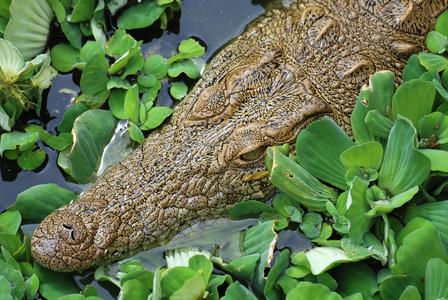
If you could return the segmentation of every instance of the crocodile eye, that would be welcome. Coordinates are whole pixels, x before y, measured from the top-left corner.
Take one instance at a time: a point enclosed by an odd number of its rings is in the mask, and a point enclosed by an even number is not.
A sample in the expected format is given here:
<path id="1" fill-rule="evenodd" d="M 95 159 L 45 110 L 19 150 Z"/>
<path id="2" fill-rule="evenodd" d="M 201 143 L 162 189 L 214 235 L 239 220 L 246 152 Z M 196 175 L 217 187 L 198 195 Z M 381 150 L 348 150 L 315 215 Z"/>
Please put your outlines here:
<path id="1" fill-rule="evenodd" d="M 265 152 L 266 148 L 265 146 L 261 146 L 249 152 L 240 155 L 240 159 L 243 161 L 247 161 L 248 162 L 256 160 Z"/>

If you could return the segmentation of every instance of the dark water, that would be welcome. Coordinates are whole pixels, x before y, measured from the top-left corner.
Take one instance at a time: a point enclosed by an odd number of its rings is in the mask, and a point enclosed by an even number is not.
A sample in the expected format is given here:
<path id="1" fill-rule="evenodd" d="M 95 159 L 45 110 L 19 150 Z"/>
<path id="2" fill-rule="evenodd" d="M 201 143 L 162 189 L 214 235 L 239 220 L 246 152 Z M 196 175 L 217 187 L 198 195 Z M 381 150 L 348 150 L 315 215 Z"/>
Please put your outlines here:
<path id="1" fill-rule="evenodd" d="M 207 51 L 203 59 L 207 60 L 228 41 L 242 33 L 247 24 L 258 16 L 264 11 L 264 7 L 268 1 L 264 0 L 184 0 L 181 12 L 176 14 L 165 32 L 156 27 L 130 32 L 137 40 L 144 40 L 145 44 L 141 46 L 143 53 L 156 50 L 169 57 L 181 41 L 190 37 L 194 37 L 205 43 Z M 48 157 L 43 166 L 34 171 L 21 170 L 14 161 L 10 161 L 4 158 L 0 158 L 0 212 L 14 203 L 19 193 L 31 187 L 40 184 L 53 183 L 79 194 L 81 189 L 77 186 L 66 182 L 63 172 L 57 166 L 57 152 L 39 142 L 39 146 L 46 151 Z M 56 134 L 56 127 L 60 122 L 66 110 L 74 105 L 69 103 L 73 95 L 61 92 L 62 89 L 68 89 L 80 93 L 80 88 L 74 83 L 76 75 L 66 74 L 57 76 L 53 81 L 52 87 L 45 92 L 46 100 L 46 107 L 43 107 L 41 117 L 29 116 L 20 121 L 24 123 L 42 124 L 49 132 Z M 165 86 L 159 95 L 159 104 L 168 105 L 172 102 Z"/>

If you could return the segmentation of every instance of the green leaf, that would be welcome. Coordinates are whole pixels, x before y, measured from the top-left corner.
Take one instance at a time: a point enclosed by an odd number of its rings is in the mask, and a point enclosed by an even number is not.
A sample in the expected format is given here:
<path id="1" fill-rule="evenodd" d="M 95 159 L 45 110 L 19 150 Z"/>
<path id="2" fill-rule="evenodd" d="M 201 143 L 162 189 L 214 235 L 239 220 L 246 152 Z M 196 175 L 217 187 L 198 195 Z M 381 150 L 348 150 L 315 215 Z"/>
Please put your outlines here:
<path id="1" fill-rule="evenodd" d="M 62 26 L 60 27 L 72 46 L 78 49 L 82 48 L 82 41 L 83 35 L 80 28 L 78 23 L 71 23 L 66 20 L 65 20 L 59 24 Z"/>
<path id="2" fill-rule="evenodd" d="M 115 125 L 114 117 L 110 111 L 96 109 L 94 110 L 89 110 L 84 113 L 78 118 L 76 120 L 73 127 L 74 143 L 70 152 L 67 156 L 72 177 L 78 181 L 83 181 L 90 177 L 96 169 L 99 158 L 105 145 L 109 140 L 113 132 Z"/>
<path id="3" fill-rule="evenodd" d="M 277 299 L 281 296 L 281 292 L 276 286 L 277 282 L 284 274 L 290 262 L 290 253 L 288 249 L 283 249 L 276 257 L 276 263 L 269 272 L 266 281 L 266 285 L 264 289 L 264 294 L 267 300 Z"/>
<path id="4" fill-rule="evenodd" d="M 4 18 L 8 20 L 10 19 L 10 9 L 11 1 L 13 0 L 6 0 L 1 2 L 0 3 L 0 17 Z"/>
<path id="5" fill-rule="evenodd" d="M 408 62 L 403 71 L 403 82 L 405 82 L 409 81 L 413 79 L 418 79 L 427 71 L 425 67 L 421 65 L 419 60 L 417 54 L 413 54 L 408 60 Z"/>
<path id="6" fill-rule="evenodd" d="M 171 77 L 176 77 L 180 75 L 181 73 L 185 73 L 189 78 L 194 79 L 199 78 L 200 74 L 199 70 L 193 62 L 189 60 L 185 60 L 187 61 L 181 61 L 175 62 L 169 66 L 168 71 L 168 75 Z"/>
<path id="7" fill-rule="evenodd" d="M 158 80 L 156 76 L 151 74 L 147 75 L 139 75 L 137 78 L 137 83 L 146 87 L 153 87 L 157 84 Z"/>
<path id="8" fill-rule="evenodd" d="M 128 115 L 130 120 L 135 124 L 139 124 L 139 104 L 140 102 L 138 86 L 135 83 L 126 93 L 124 101 L 124 112 Z"/>
<path id="9" fill-rule="evenodd" d="M 107 89 L 107 84 L 109 80 L 108 72 L 109 64 L 104 55 L 100 54 L 94 54 L 91 58 L 87 63 L 82 73 L 80 83 L 81 88 L 82 92 L 87 94 L 94 95 L 103 91 Z"/>
<path id="10" fill-rule="evenodd" d="M 431 258 L 428 262 L 425 273 L 425 299 L 444 299 L 448 298 L 448 265 L 442 260 L 438 258 Z"/>
<path id="11" fill-rule="evenodd" d="M 443 12 L 439 17 L 436 23 L 435 30 L 436 28 L 436 31 L 448 37 L 448 14 L 447 12 Z"/>
<path id="12" fill-rule="evenodd" d="M 436 229 L 428 227 L 424 227 L 415 230 L 406 236 L 403 240 L 403 245 L 398 250 L 396 264 L 391 267 L 392 275 L 400 275 L 411 274 L 414 284 L 423 296 L 424 284 L 420 279 L 425 275 L 425 271 L 428 261 L 432 258 L 439 258 L 448 263 L 448 257 L 438 231 Z"/>
<path id="13" fill-rule="evenodd" d="M 19 166 L 23 169 L 28 170 L 33 170 L 42 165 L 46 157 L 46 155 L 45 151 L 41 149 L 38 149 L 34 151 L 26 151 L 24 152 L 18 157 L 17 162 Z"/>
<path id="14" fill-rule="evenodd" d="M 36 274 L 32 274 L 26 281 L 25 284 L 26 288 L 25 293 L 27 299 L 32 299 L 35 294 L 37 293 L 39 286 L 39 280 Z"/>
<path id="15" fill-rule="evenodd" d="M 420 62 L 426 69 L 430 71 L 434 70 L 438 72 L 442 71 L 447 68 L 448 64 L 448 59 L 441 55 L 432 53 L 421 52 L 418 55 Z"/>
<path id="16" fill-rule="evenodd" d="M 448 163 L 447 165 L 448 157 L 448 151 L 432 149 L 420 149 L 419 152 L 425 155 L 430 161 L 431 167 L 431 171 L 439 171 L 448 172 Z"/>
<path id="17" fill-rule="evenodd" d="M 114 33 L 110 39 L 106 44 L 106 53 L 107 55 L 116 59 L 120 58 L 122 56 L 137 45 L 137 42 L 131 35 L 127 34 L 125 30 L 121 29 L 117 29 Z"/>
<path id="18" fill-rule="evenodd" d="M 142 143 L 143 143 L 145 139 L 143 133 L 139 127 L 131 121 L 129 121 L 129 131 L 131 135 L 132 140 L 133 140 L 141 144 Z"/>
<path id="19" fill-rule="evenodd" d="M 39 291 L 42 296 L 48 299 L 57 299 L 60 297 L 71 294 L 79 294 L 77 287 L 71 276 L 68 274 L 52 271 L 43 267 L 36 263 L 35 262 L 34 267 L 35 273 L 39 279 L 40 283 Z"/>
<path id="20" fill-rule="evenodd" d="M 72 14 L 67 16 L 67 20 L 72 23 L 81 22 L 87 21 L 91 19 L 93 15 L 94 6 L 96 1 L 86 0 L 77 0 L 75 5 L 73 9 Z"/>
<path id="21" fill-rule="evenodd" d="M 111 89 L 121 89 L 128 90 L 132 86 L 130 82 L 128 80 L 120 78 L 121 77 L 116 76 L 112 76 L 108 82 L 107 84 L 107 88 L 108 90 L 112 90 L 112 94 L 114 90 Z"/>
<path id="22" fill-rule="evenodd" d="M 125 281 L 121 288 L 120 294 L 119 294 L 117 299 L 123 300 L 126 299 L 147 299 L 148 295 L 149 295 L 150 291 L 142 282 L 136 279 L 132 279 Z"/>
<path id="23" fill-rule="evenodd" d="M 389 199 L 374 199 L 379 200 L 371 204 L 372 208 L 369 212 L 365 213 L 364 216 L 371 217 L 375 217 L 381 215 L 381 213 L 389 213 L 393 210 L 402 206 L 413 198 L 413 197 L 419 190 L 419 186 L 414 186 L 414 187 L 393 197 Z"/>
<path id="24" fill-rule="evenodd" d="M 268 169 L 270 173 L 270 181 L 283 192 L 291 198 L 305 206 L 315 211 L 326 211 L 326 202 L 331 201 L 336 201 L 338 196 L 338 192 L 324 185 L 312 175 L 299 165 L 288 158 L 283 154 L 281 149 L 274 147 L 268 149 L 268 154 L 265 159 L 267 165 L 272 165 L 272 167 Z"/>
<path id="25" fill-rule="evenodd" d="M 147 27 L 151 25 L 158 19 L 165 9 L 167 5 L 159 6 L 156 1 L 145 1 L 133 6 L 132 6 L 127 9 L 118 17 L 117 22 L 118 27 L 122 29 L 132 29 L 143 28 Z"/>
<path id="26" fill-rule="evenodd" d="M 334 300 L 342 300 L 342 297 L 338 294 L 334 292 L 331 292 L 329 288 L 325 285 L 308 282 L 300 282 L 295 289 L 291 290 L 287 295 L 286 300 L 306 300 L 311 299 Z"/>
<path id="27" fill-rule="evenodd" d="M 16 210 L 10 210 L 0 214 L 0 232 L 2 233 L 6 233 L 14 235 L 16 234 L 20 226 L 22 219 L 20 212 Z"/>
<path id="28" fill-rule="evenodd" d="M 188 89 L 187 85 L 183 84 L 185 83 L 178 82 L 174 82 L 171 87 L 170 89 L 170 93 L 174 98 L 178 100 L 186 96 Z"/>
<path id="29" fill-rule="evenodd" d="M 168 270 L 165 274 L 161 279 L 161 283 L 162 289 L 165 295 L 169 297 L 177 291 L 181 289 L 185 281 L 189 279 L 194 277 L 197 273 L 193 270 L 187 267 L 182 266 L 178 266 Z"/>
<path id="30" fill-rule="evenodd" d="M 172 114 L 172 109 L 168 107 L 159 106 L 157 107 L 153 107 L 148 111 L 146 115 L 146 119 L 142 128 L 144 130 L 154 129 L 155 128 L 159 126 L 166 118 Z"/>
<path id="31" fill-rule="evenodd" d="M 124 108 L 124 102 L 126 91 L 122 89 L 114 89 L 111 93 L 111 94 L 108 100 L 108 103 L 110 110 L 113 114 L 113 115 L 119 119 L 129 119 L 129 117 Z"/>
<path id="32" fill-rule="evenodd" d="M 383 115 L 377 110 L 370 110 L 367 114 L 365 120 L 364 120 L 366 125 L 372 134 L 380 138 L 387 139 L 387 138 L 394 123 L 394 122 L 387 117 Z"/>
<path id="33" fill-rule="evenodd" d="M 417 127 L 418 122 L 422 117 L 431 113 L 436 93 L 434 85 L 430 82 L 417 79 L 405 83 L 398 87 L 393 99 L 392 112 L 395 118 L 396 118 L 400 115 L 411 120 L 414 127 Z"/>
<path id="34" fill-rule="evenodd" d="M 8 207 L 8 211 L 18 210 L 24 219 L 36 221 L 40 222 L 42 220 L 49 214 L 58 208 L 75 200 L 76 200 L 76 195 L 71 192 L 60 187 L 54 184 L 35 185 L 19 194 L 14 205 Z"/>
<path id="35" fill-rule="evenodd" d="M 448 249 L 448 225 L 446 221 L 446 213 L 448 210 L 448 201 L 439 201 L 441 202 L 426 203 L 418 206 L 410 205 L 407 209 L 404 215 L 404 219 L 405 223 L 409 223 L 413 219 L 419 217 L 427 220 L 431 222 L 439 232 L 446 249 Z"/>
<path id="36" fill-rule="evenodd" d="M 22 152 L 30 150 L 35 148 L 35 144 L 39 137 L 39 133 L 35 132 L 31 133 L 25 133 L 15 131 L 8 133 L 3 133 L 0 137 L 0 155 L 3 155 L 4 150 L 14 150 L 18 145 L 18 149 Z"/>
<path id="37" fill-rule="evenodd" d="M 429 159 L 421 153 L 415 149 L 416 130 L 406 119 L 397 119 L 391 131 L 385 152 L 382 166 L 379 174 L 378 185 L 380 188 L 385 190 L 391 195 L 397 195 L 408 190 L 413 187 L 422 184 L 429 174 L 431 165 Z"/>
<path id="38" fill-rule="evenodd" d="M 122 76 L 124 77 L 128 74 L 133 74 L 142 68 L 144 64 L 144 60 L 142 55 L 140 45 L 143 43 L 140 40 L 135 46 L 130 49 L 121 56 L 110 66 L 109 70 L 109 74 L 114 74 L 118 72 L 124 68 L 130 68 L 133 70 L 127 71 Z M 133 58 L 137 56 L 137 60 Z"/>
<path id="39" fill-rule="evenodd" d="M 264 212 L 274 212 L 275 210 L 273 207 L 259 201 L 251 200 L 247 201 L 246 201 L 238 203 L 233 207 L 229 213 L 229 216 L 233 219 L 238 219 L 255 218 L 259 217 L 260 214 Z"/>
<path id="40" fill-rule="evenodd" d="M 350 188 L 347 200 L 347 210 L 345 216 L 347 220 L 348 226 L 348 233 L 351 238 L 358 244 L 362 243 L 363 236 L 367 233 L 374 222 L 374 218 L 367 218 L 363 215 L 370 210 L 370 206 L 366 200 L 366 192 L 369 185 L 358 177 L 355 177 Z"/>
<path id="41" fill-rule="evenodd" d="M 352 140 L 348 137 L 336 123 L 327 117 L 323 119 L 312 123 L 304 130 L 299 133 L 296 146 L 297 157 L 300 164 L 314 176 L 341 189 L 347 190 L 348 187 L 345 181 L 345 169 L 340 160 L 340 155 L 349 148 L 354 145 Z"/>
<path id="42" fill-rule="evenodd" d="M 81 49 L 80 50 L 80 54 L 84 59 L 86 62 L 90 60 L 95 54 L 99 54 L 104 55 L 104 53 L 105 53 L 103 48 L 98 42 L 94 41 L 90 41 L 86 43 L 85 43 Z"/>
<path id="43" fill-rule="evenodd" d="M 59 133 L 70 133 L 73 127 L 76 118 L 86 111 L 90 109 L 89 108 L 85 103 L 77 103 L 76 106 L 71 108 L 66 111 L 62 119 L 61 124 L 59 124 L 57 128 Z"/>
<path id="44" fill-rule="evenodd" d="M 321 229 L 323 220 L 320 214 L 311 212 L 306 214 L 305 214 L 302 221 L 299 226 L 300 228 L 307 237 L 311 239 L 317 238 L 319 236 Z"/>
<path id="45" fill-rule="evenodd" d="M 343 152 L 340 156 L 341 161 L 344 166 L 348 169 L 354 166 L 362 167 L 366 169 L 369 168 L 377 170 L 380 168 L 383 156 L 383 148 L 381 144 L 374 141 L 366 142 L 366 143 L 349 148 Z"/>
<path id="46" fill-rule="evenodd" d="M 61 72 L 68 72 L 72 70 L 75 63 L 75 60 L 80 53 L 78 49 L 68 44 L 57 44 L 51 51 L 51 61 L 54 68 Z"/>
<path id="47" fill-rule="evenodd" d="M 170 65 L 177 61 L 188 58 L 194 58 L 199 57 L 205 54 L 205 48 L 201 46 L 198 42 L 191 38 L 188 39 L 181 42 L 178 49 L 180 53 L 176 55 L 167 61 L 167 64 Z"/>
<path id="48" fill-rule="evenodd" d="M 204 255 L 196 255 L 190 258 L 188 266 L 192 269 L 199 273 L 201 273 L 203 278 L 203 282 L 206 283 L 208 282 L 213 271 L 213 265 L 211 261 Z"/>
<path id="49" fill-rule="evenodd" d="M 407 287 L 401 295 L 399 299 L 400 300 L 421 300 L 421 297 L 418 290 L 415 286 L 411 285 Z"/>
<path id="50" fill-rule="evenodd" d="M 441 54 L 447 50 L 448 42 L 448 41 L 447 37 L 438 32 L 434 31 L 430 31 L 432 32 L 429 32 L 426 38 L 426 45 L 428 49 L 429 50 L 434 53 Z"/>
<path id="51" fill-rule="evenodd" d="M 144 65 L 145 70 L 151 74 L 152 74 L 158 78 L 156 79 L 160 79 L 165 78 L 168 72 L 168 67 L 166 63 L 164 61 L 163 57 L 159 55 L 151 55 L 146 61 Z"/>
<path id="52" fill-rule="evenodd" d="M 20 272 L 14 269 L 11 265 L 6 263 L 0 262 L 0 276 L 6 279 L 10 288 L 10 295 L 11 295 L 13 299 L 18 300 L 23 298 L 23 295 L 26 289 L 25 281 L 24 280 Z"/>
<path id="53" fill-rule="evenodd" d="M 358 144 L 362 144 L 366 142 L 378 140 L 370 130 L 365 121 L 367 115 L 369 111 L 376 110 L 383 116 L 388 116 L 387 112 L 391 105 L 392 98 L 394 91 L 394 74 L 389 71 L 382 71 L 376 73 L 370 78 L 368 87 L 362 87 L 351 117 L 351 123 L 353 131 L 353 134 Z"/>
<path id="54" fill-rule="evenodd" d="M 257 300 L 257 297 L 251 292 L 237 281 L 233 283 L 226 289 L 225 296 L 220 299 L 223 300 L 236 300 L 240 299 L 251 300 Z"/>
<path id="55" fill-rule="evenodd" d="M 46 0 L 37 0 L 33 1 L 21 0 L 14 0 L 11 4 L 10 11 L 12 12 L 11 19 L 7 26 L 4 34 L 4 38 L 12 43 L 21 53 L 25 61 L 33 58 L 42 53 L 46 46 L 48 38 L 50 25 L 54 17 L 53 11 Z"/>
<path id="56" fill-rule="evenodd" d="M 343 297 L 349 296 L 358 292 L 362 293 L 364 299 L 370 299 L 375 293 L 379 291 L 379 287 L 376 280 L 377 277 L 375 272 L 366 263 L 362 262 L 356 262 L 358 263 L 343 264 L 339 266 L 332 271 L 332 275 L 336 278 L 338 283 L 338 287 L 336 291 Z"/>
<path id="57" fill-rule="evenodd" d="M 215 300 L 219 300 L 219 295 L 218 288 L 226 282 L 229 285 L 233 283 L 232 277 L 228 275 L 218 275 L 212 274 L 209 282 L 207 286 L 207 290 L 209 294 L 210 299 Z"/>
<path id="58" fill-rule="evenodd" d="M 222 269 L 235 276 L 242 277 L 250 277 L 254 272 L 260 257 L 260 254 L 256 253 L 255 254 L 247 255 L 236 259 L 231 262 L 232 263 L 221 265 Z"/>
<path id="59" fill-rule="evenodd" d="M 383 299 L 400 299 L 400 297 L 408 287 L 415 287 L 413 280 L 412 275 L 395 275 L 386 278 L 381 282 L 380 289 L 381 295 Z"/>

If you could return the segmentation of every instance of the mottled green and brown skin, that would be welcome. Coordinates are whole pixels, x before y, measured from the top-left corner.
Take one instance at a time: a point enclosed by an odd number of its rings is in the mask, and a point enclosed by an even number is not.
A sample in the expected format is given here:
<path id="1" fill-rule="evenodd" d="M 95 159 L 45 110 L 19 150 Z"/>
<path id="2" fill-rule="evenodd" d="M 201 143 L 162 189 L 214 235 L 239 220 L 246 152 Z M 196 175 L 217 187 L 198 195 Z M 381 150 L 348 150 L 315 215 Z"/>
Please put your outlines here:
<path id="1" fill-rule="evenodd" d="M 299 131 L 311 122 L 326 115 L 332 118 L 345 130 L 350 133 L 349 119 L 361 85 L 366 84 L 370 75 L 379 70 L 392 70 L 399 76 L 409 56 L 424 49 L 425 36 L 434 24 L 436 16 L 446 9 L 448 0 L 375 0 L 322 0 L 303 5 L 294 4 L 289 8 L 269 12 L 242 35 L 223 50 L 211 61 L 203 77 L 189 94 L 175 110 L 169 122 L 148 137 L 145 143 L 123 161 L 110 169 L 74 203 L 62 207 L 47 217 L 37 228 L 32 239 L 32 253 L 37 262 L 53 270 L 65 272 L 84 270 L 103 263 L 114 261 L 163 244 L 182 229 L 198 221 L 222 216 L 237 202 L 253 199 L 265 199 L 275 190 L 265 175 L 264 156 L 266 147 L 294 141 Z"/>

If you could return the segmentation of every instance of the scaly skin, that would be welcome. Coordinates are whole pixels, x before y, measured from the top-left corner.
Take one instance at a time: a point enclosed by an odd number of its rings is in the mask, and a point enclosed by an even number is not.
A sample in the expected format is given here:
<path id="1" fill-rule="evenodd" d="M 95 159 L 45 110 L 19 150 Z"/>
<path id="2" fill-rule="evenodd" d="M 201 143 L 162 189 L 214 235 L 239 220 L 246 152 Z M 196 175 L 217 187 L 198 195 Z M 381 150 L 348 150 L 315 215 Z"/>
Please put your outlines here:
<path id="1" fill-rule="evenodd" d="M 304 6 L 295 4 L 289 9 L 275 10 L 267 14 L 213 59 L 203 77 L 189 94 L 175 110 L 169 122 L 149 136 L 145 143 L 123 161 L 110 169 L 74 203 L 60 208 L 47 217 L 37 228 L 32 239 L 32 253 L 37 263 L 54 270 L 64 272 L 85 270 L 100 264 L 111 262 L 163 244 L 181 230 L 199 221 L 223 216 L 237 202 L 253 199 L 265 199 L 275 191 L 265 175 L 264 157 L 266 147 L 294 141 L 299 131 L 311 122 L 328 115 L 350 134 L 349 118 L 360 88 L 376 70 L 393 70 L 399 78 L 408 57 L 424 49 L 425 34 L 434 26 L 436 17 L 447 8 L 447 0 L 426 1 L 346 0 L 325 1 L 321 0 Z"/>

